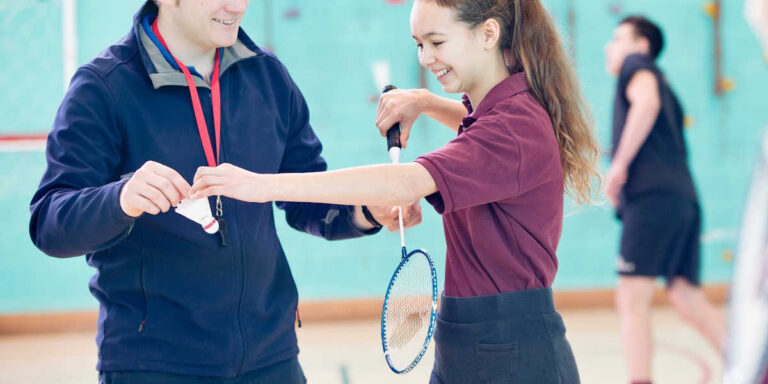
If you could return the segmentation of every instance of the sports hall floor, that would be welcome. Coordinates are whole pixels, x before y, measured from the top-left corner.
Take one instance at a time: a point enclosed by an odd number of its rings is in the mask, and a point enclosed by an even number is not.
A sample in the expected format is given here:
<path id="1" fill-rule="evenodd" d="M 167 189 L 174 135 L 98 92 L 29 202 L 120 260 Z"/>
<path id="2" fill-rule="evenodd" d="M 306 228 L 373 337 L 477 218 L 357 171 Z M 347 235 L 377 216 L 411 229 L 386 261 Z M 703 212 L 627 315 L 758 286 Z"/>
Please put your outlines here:
<path id="1" fill-rule="evenodd" d="M 381 353 L 378 320 L 348 322 L 305 322 L 298 332 L 301 362 L 309 383 L 330 384 L 394 384 L 427 383 L 432 362 L 432 350 L 413 372 L 403 376 L 393 374 L 388 369 Z M 0 383 L 17 384 L 75 384 L 96 383 L 94 333 L 71 333 L 0 336 Z M 723 367 L 717 355 L 694 331 L 683 324 L 668 307 L 657 308 L 653 320 L 657 353 L 654 359 L 654 384 L 694 384 L 719 383 Z M 562 312 L 579 366 L 582 384 L 621 384 L 627 382 L 618 336 L 619 326 L 617 314 L 609 309 L 593 310 L 571 310 Z"/>

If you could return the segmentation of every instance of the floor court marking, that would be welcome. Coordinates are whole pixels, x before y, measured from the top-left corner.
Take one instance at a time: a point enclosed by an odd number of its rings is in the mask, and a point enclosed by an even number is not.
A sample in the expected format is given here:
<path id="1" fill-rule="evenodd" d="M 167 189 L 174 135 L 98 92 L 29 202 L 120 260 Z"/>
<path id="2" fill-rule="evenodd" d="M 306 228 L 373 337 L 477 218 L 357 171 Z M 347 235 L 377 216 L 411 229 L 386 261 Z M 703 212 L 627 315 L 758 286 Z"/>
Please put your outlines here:
<path id="1" fill-rule="evenodd" d="M 343 364 L 339 366 L 339 368 L 341 379 L 342 384 L 350 384 L 349 376 L 348 371 L 348 367 L 344 364 Z"/>
<path id="2" fill-rule="evenodd" d="M 683 357 L 692 362 L 698 367 L 701 374 L 701 379 L 695 383 L 700 384 L 707 384 L 711 383 L 713 376 L 712 368 L 710 367 L 705 358 L 698 354 L 694 351 L 681 346 L 663 342 L 658 342 L 659 348 Z"/>

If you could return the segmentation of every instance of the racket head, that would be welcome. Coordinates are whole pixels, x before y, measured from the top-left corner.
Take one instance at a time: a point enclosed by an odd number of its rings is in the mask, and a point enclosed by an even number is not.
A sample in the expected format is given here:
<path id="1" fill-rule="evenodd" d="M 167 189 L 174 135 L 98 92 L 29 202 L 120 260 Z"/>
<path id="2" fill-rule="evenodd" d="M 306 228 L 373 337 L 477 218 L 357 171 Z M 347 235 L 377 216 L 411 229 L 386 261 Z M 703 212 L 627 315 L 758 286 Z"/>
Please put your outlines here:
<path id="1" fill-rule="evenodd" d="M 382 312 L 381 323 L 382 346 L 386 361 L 392 371 L 399 374 L 405 374 L 412 370 L 424 356 L 429 346 L 435 326 L 437 311 L 437 276 L 431 256 L 424 249 L 418 249 L 408 253 L 403 247 L 403 258 L 393 274 L 386 291 Z"/>

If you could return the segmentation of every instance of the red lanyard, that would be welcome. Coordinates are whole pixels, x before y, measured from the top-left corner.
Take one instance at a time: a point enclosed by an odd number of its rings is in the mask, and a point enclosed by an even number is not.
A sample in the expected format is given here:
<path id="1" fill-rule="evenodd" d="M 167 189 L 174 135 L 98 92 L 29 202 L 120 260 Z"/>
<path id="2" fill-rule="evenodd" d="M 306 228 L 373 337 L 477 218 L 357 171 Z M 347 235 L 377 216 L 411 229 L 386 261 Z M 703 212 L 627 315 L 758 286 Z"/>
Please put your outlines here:
<path id="1" fill-rule="evenodd" d="M 219 162 L 220 148 L 220 134 L 221 108 L 219 78 L 220 48 L 216 52 L 213 72 L 211 80 L 211 90 L 216 146 L 216 154 L 215 159 L 212 147 L 211 142 L 201 104 L 195 83 L 192 75 L 186 66 L 171 54 L 177 64 L 184 74 L 188 84 L 198 129 L 201 141 L 208 165 L 215 168 Z M 170 52 L 167 45 L 161 35 L 157 26 L 157 18 L 152 25 L 153 32 L 166 49 Z"/>

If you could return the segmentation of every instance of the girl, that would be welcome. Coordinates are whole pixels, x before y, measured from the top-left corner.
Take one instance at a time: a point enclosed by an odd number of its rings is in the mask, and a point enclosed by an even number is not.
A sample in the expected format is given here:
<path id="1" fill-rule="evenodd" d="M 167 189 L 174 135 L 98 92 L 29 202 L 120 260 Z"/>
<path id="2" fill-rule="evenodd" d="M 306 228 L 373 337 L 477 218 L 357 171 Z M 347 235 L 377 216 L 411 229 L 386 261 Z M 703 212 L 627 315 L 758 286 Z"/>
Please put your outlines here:
<path id="1" fill-rule="evenodd" d="M 561 317 L 553 307 L 551 287 L 557 267 L 556 250 L 562 228 L 564 189 L 579 202 L 589 202 L 596 173 L 597 148 L 589 113 L 550 16 L 538 0 L 415 0 L 411 15 L 411 27 L 421 65 L 434 73 L 446 92 L 464 93 L 463 102 L 469 114 L 461 120 L 456 103 L 419 91 L 404 91 L 382 98 L 378 123 L 383 132 L 396 121 L 404 121 L 403 141 L 407 141 L 411 122 L 423 112 L 450 126 L 458 126 L 458 136 L 443 147 L 408 164 L 379 165 L 318 173 L 265 175 L 252 173 L 229 164 L 198 170 L 192 190 L 194 198 L 219 194 L 251 202 L 296 201 L 346 204 L 407 205 L 424 197 L 442 214 L 447 246 L 445 283 L 435 335 L 436 357 L 430 383 L 579 383 L 578 372 Z"/>

